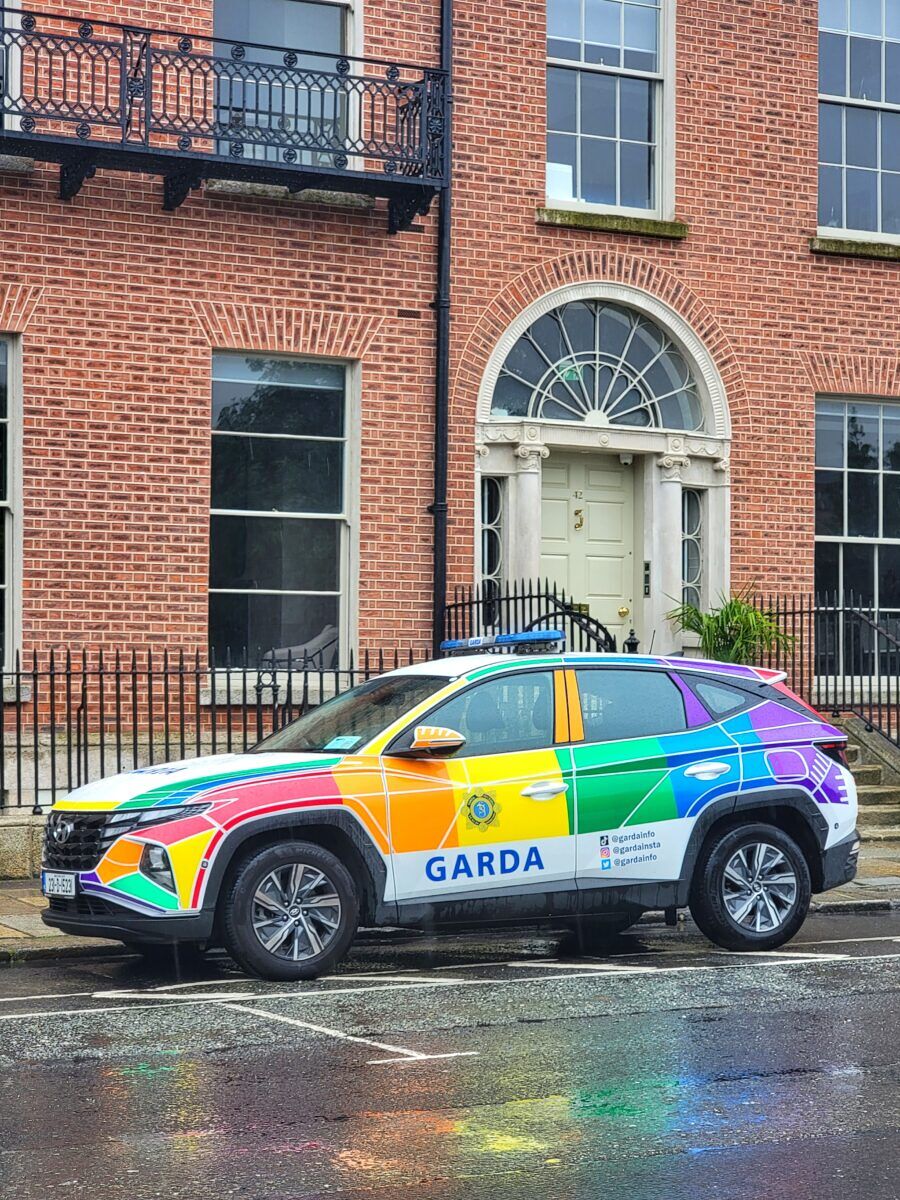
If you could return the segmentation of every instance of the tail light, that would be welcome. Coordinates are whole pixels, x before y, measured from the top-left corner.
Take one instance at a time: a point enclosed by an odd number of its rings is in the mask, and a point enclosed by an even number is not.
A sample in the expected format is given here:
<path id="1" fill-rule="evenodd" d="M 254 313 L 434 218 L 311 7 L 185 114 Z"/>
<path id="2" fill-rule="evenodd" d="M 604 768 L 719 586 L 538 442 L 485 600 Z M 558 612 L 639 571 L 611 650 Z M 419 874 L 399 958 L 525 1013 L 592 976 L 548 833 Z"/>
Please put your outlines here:
<path id="1" fill-rule="evenodd" d="M 818 748 L 831 759 L 835 762 L 844 767 L 848 767 L 847 748 L 847 744 L 845 740 L 840 742 L 835 742 L 817 743 Z"/>

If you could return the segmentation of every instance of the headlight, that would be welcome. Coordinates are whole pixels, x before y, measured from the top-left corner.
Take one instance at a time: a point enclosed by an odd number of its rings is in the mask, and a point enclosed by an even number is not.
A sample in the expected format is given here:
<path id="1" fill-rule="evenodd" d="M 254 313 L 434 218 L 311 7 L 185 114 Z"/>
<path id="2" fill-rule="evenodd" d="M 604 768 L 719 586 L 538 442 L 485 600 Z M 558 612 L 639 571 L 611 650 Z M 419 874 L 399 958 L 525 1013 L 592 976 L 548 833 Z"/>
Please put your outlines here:
<path id="1" fill-rule="evenodd" d="M 173 893 L 177 892 L 168 854 L 165 847 L 146 845 L 141 858 L 140 867 L 141 872 L 159 886 Z"/>
<path id="2" fill-rule="evenodd" d="M 109 830 L 115 832 L 117 827 L 122 827 L 123 831 L 130 831 L 150 825 L 158 825 L 199 815 L 207 811 L 212 806 L 208 803 L 175 807 L 160 807 L 143 810 L 130 810 L 114 812 L 106 819 Z"/>

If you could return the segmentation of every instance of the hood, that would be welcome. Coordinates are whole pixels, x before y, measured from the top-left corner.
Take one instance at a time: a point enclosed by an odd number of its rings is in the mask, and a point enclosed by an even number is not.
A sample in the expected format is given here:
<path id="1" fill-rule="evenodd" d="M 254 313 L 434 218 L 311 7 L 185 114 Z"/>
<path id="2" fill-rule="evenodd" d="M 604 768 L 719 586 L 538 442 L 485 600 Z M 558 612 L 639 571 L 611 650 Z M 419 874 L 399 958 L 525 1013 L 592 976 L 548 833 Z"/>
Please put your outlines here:
<path id="1" fill-rule="evenodd" d="M 175 807 L 188 804 L 234 799 L 233 787 L 245 782 L 309 772 L 326 771 L 337 765 L 343 756 L 323 753 L 293 754 L 238 754 L 234 753 L 197 758 L 142 768 L 94 782 L 75 790 L 57 802 L 56 809 L 100 811 L 139 809 L 154 807 Z"/>

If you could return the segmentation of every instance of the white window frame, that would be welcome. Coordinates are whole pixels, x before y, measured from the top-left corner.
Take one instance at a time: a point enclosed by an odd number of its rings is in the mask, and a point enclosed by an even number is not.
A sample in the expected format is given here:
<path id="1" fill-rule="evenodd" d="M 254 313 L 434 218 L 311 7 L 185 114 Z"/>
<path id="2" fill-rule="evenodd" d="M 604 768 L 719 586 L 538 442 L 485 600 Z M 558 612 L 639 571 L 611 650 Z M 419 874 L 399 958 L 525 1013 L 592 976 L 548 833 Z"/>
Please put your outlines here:
<path id="1" fill-rule="evenodd" d="M 900 233 L 895 233 L 858 229 L 844 225 L 840 226 L 820 225 L 817 219 L 817 237 L 824 239 L 833 239 L 900 246 Z M 900 114 L 900 104 L 884 101 L 873 101 L 846 96 L 842 97 L 817 90 L 817 124 L 821 121 L 819 111 L 822 104 L 830 104 L 844 111 L 853 108 Z M 853 34 L 849 29 L 839 30 L 823 25 L 820 18 L 817 24 L 818 34 L 824 33 L 843 34 L 847 39 L 847 88 L 849 92 L 850 50 L 850 39 L 855 36 L 872 41 L 878 41 L 882 48 L 882 65 L 885 60 L 885 47 L 888 41 L 897 42 L 894 38 L 888 39 L 884 32 L 879 40 L 875 35 Z M 817 216 L 818 220 L 819 185 L 818 176 L 822 166 L 840 167 L 842 174 L 842 202 L 843 218 L 846 222 L 846 173 L 848 166 L 846 159 L 846 131 L 844 123 L 842 154 L 843 163 L 822 163 L 817 150 Z M 872 171 L 877 177 L 877 204 L 880 224 L 882 220 L 882 206 L 881 183 L 882 178 L 880 124 L 879 125 L 878 165 L 874 168 L 861 168 Z M 882 81 L 884 87 L 885 79 L 884 75 Z"/>
<path id="2" fill-rule="evenodd" d="M 5 595 L 4 618 L 4 652 L 1 667 L 5 670 L 11 669 L 17 652 L 21 647 L 22 629 L 20 604 L 22 559 L 22 479 L 21 475 L 22 379 L 21 343 L 18 337 L 0 332 L 0 340 L 7 346 L 7 501 L 0 505 L 5 523 L 4 591 Z"/>
<path id="3" fill-rule="evenodd" d="M 358 588 L 360 483 L 361 372 L 359 363 L 320 355 L 272 353 L 267 351 L 237 350 L 233 347 L 216 347 L 211 354 L 251 355 L 271 359 L 286 359 L 303 362 L 319 362 L 342 367 L 345 373 L 344 400 L 343 475 L 342 487 L 343 505 L 341 514 L 226 509 L 209 506 L 209 516 L 228 516 L 338 521 L 340 525 L 338 592 L 267 591 L 263 594 L 292 595 L 336 595 L 338 600 L 339 669 L 346 669 L 358 640 Z M 210 588 L 208 570 L 206 594 L 249 594 L 246 589 Z M 339 440 L 330 438 L 298 437 L 298 440 Z M 210 398 L 216 376 L 210 369 Z M 216 432 L 210 427 L 210 447 Z M 232 669 L 238 669 L 240 664 L 232 663 Z M 217 670 L 224 667 L 224 663 L 217 663 Z"/>
<path id="4" fill-rule="evenodd" d="M 675 220 L 676 133 L 675 112 L 676 48 L 676 0 L 660 0 L 659 60 L 657 72 L 645 72 L 624 68 L 600 66 L 546 56 L 546 68 L 562 68 L 584 72 L 594 72 L 621 77 L 652 80 L 656 82 L 655 128 L 657 132 L 655 167 L 656 205 L 651 208 L 636 208 L 628 206 L 602 204 L 579 200 L 567 200 L 551 196 L 545 182 L 546 204 L 551 208 L 566 211 L 605 214 L 652 220 Z"/>

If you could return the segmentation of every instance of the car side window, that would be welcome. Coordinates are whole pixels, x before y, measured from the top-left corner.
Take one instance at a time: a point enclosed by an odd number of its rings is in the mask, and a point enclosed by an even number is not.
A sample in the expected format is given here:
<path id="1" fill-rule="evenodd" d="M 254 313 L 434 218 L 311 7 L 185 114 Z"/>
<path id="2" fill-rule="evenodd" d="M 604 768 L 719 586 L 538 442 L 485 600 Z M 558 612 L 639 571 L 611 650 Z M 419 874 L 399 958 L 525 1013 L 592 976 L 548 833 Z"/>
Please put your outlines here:
<path id="1" fill-rule="evenodd" d="M 693 689 L 714 719 L 720 719 L 748 706 L 751 700 L 747 693 L 724 684 L 692 679 Z"/>
<path id="2" fill-rule="evenodd" d="M 576 671 L 585 741 L 594 742 L 628 739 L 684 731 L 687 727 L 684 699 L 676 684 L 665 672 L 650 670 L 602 668 Z"/>
<path id="3" fill-rule="evenodd" d="M 458 757 L 504 753 L 551 747 L 554 741 L 554 710 L 553 673 L 549 671 L 532 672 L 528 671 L 502 676 L 487 680 L 460 693 L 430 712 L 421 722 L 459 731 L 467 741 L 453 756 Z M 409 728 L 390 749 L 404 749 L 411 745 L 413 730 Z"/>

